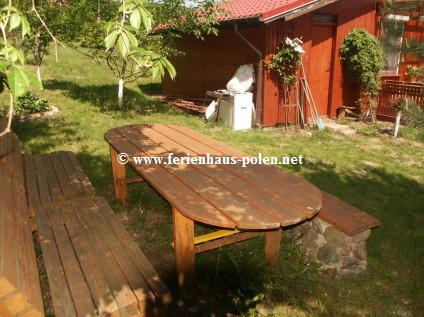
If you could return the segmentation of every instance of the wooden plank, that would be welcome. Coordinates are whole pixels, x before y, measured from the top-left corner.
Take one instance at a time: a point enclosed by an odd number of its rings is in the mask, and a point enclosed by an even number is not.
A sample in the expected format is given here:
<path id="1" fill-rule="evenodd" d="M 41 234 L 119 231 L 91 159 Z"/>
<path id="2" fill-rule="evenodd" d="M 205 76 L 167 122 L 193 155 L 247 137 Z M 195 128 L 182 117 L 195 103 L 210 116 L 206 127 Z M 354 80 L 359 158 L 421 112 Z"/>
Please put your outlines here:
<path id="1" fill-rule="evenodd" d="M 234 222 L 239 229 L 259 229 L 276 228 L 280 226 L 279 222 L 268 216 L 259 209 L 244 200 L 230 191 L 226 188 L 205 175 L 199 172 L 191 166 L 183 164 L 175 165 L 166 164 L 166 169 L 171 172 L 203 198 Z"/>
<path id="2" fill-rule="evenodd" d="M 191 137 L 197 140 L 202 142 L 203 144 L 207 144 L 211 147 L 220 152 L 228 156 L 233 156 L 239 158 L 246 157 L 251 157 L 251 156 L 224 143 L 218 141 L 212 138 L 202 134 L 196 131 L 183 126 L 176 125 L 170 124 L 165 125 L 169 127 L 174 130 Z"/>
<path id="3" fill-rule="evenodd" d="M 29 155 L 25 155 L 24 159 L 25 165 L 26 188 L 26 192 L 28 200 L 29 210 L 29 215 L 32 217 L 36 216 L 34 212 L 36 207 L 40 205 L 40 199 L 38 191 L 38 187 L 37 180 L 35 172 L 35 167 L 33 159 L 33 156 Z"/>
<path id="4" fill-rule="evenodd" d="M 35 166 L 38 188 L 40 199 L 41 204 L 43 205 L 47 205 L 51 204 L 52 200 L 50 193 L 46 172 L 42 161 L 42 157 L 40 155 L 36 155 L 34 156 L 33 157 Z"/>
<path id="5" fill-rule="evenodd" d="M 76 197 L 82 197 L 86 196 L 84 187 L 82 184 L 74 167 L 69 159 L 68 153 L 63 151 L 58 151 L 58 155 L 61 161 L 63 167 L 74 190 Z"/>
<path id="6" fill-rule="evenodd" d="M 63 196 L 65 200 L 68 200 L 76 198 L 76 194 L 73 187 L 70 182 L 67 174 L 64 168 L 57 152 L 54 152 L 49 155 L 53 164 L 55 172 L 57 176 L 62 192 Z"/>
<path id="7" fill-rule="evenodd" d="M 172 302 L 172 298 L 171 293 L 151 264 L 135 242 L 130 236 L 109 205 L 103 197 L 96 197 L 95 200 L 101 212 L 115 232 L 121 241 L 128 249 L 130 255 L 152 290 L 161 304 L 167 306 Z"/>
<path id="8" fill-rule="evenodd" d="M 66 278 L 77 316 L 81 316 L 82 317 L 94 315 L 95 307 L 92 301 L 90 292 L 85 280 L 71 243 L 58 208 L 49 208 L 47 212 L 61 261 Z"/>
<path id="9" fill-rule="evenodd" d="M 195 277 L 195 264 L 194 241 L 194 222 L 180 213 L 177 209 L 173 208 L 174 243 L 175 258 L 178 278 L 178 286 L 182 289 L 188 289 L 192 284 Z"/>
<path id="10" fill-rule="evenodd" d="M 19 246 L 17 249 L 17 260 L 15 264 L 17 272 L 17 291 L 5 297 L 4 302 L 12 314 L 15 315 L 32 307 L 29 299 L 31 292 L 28 279 L 29 269 L 26 249 L 29 247 L 25 233 L 30 231 L 28 224 L 28 215 L 26 211 L 26 201 L 23 200 L 24 196 L 23 189 L 17 179 L 17 176 L 12 177 L 12 182 L 9 195 L 12 195 L 14 204 L 13 205 L 12 210 L 14 221 L 13 225 L 15 226 L 15 235 L 14 239 Z M 34 241 L 28 241 L 32 244 Z"/>
<path id="11" fill-rule="evenodd" d="M 201 173 L 195 168 L 188 164 L 163 164 L 163 167 L 169 172 L 173 174 L 184 183 L 223 214 L 234 222 L 238 228 L 245 229 L 256 229 L 275 228 L 280 226 L 280 223 L 274 219 L 269 217 L 260 210 L 234 193 L 228 188 L 226 188 L 209 177 Z M 170 139 L 150 129 L 143 126 L 143 133 L 150 138 L 155 138 L 154 141 L 163 147 L 163 152 L 167 152 L 167 150 L 175 150 L 176 147 Z M 117 129 L 130 141 L 134 144 L 142 151 L 149 151 L 149 146 L 141 143 L 136 133 L 136 136 L 127 129 Z M 177 154 L 186 151 L 182 148 L 179 148 Z"/>
<path id="12" fill-rule="evenodd" d="M 15 227 L 14 223 L 13 196 L 9 191 L 12 186 L 12 178 L 11 173 L 4 165 L 0 164 L 0 173 L 1 177 L 0 188 L 0 219 L 0 281 L 0 299 L 15 291 L 18 285 L 18 278 L 16 265 L 18 260 L 17 257 L 17 252 L 18 246 L 17 244 Z"/>
<path id="13" fill-rule="evenodd" d="M 245 232 L 241 232 L 238 234 L 230 236 L 200 244 L 196 245 L 195 246 L 195 254 L 196 254 L 208 251 L 225 246 L 233 244 L 250 239 L 263 235 L 263 232 L 253 231 L 249 231 Z"/>
<path id="14" fill-rule="evenodd" d="M 275 230 L 270 230 L 265 232 L 265 256 L 266 260 L 270 265 L 274 264 L 276 260 L 276 256 L 277 256 L 280 250 L 281 241 L 282 233 L 282 229 L 279 229 Z"/>
<path id="15" fill-rule="evenodd" d="M 126 247 L 121 242 L 110 225 L 103 216 L 99 209 L 99 207 L 94 199 L 84 199 L 87 209 L 87 213 L 89 214 L 93 228 L 99 235 L 101 235 L 106 242 L 116 262 L 119 266 L 133 292 L 141 306 L 147 307 L 151 303 L 155 303 L 155 296 L 148 286 L 139 270 L 126 250 Z"/>
<path id="16" fill-rule="evenodd" d="M 79 220 L 83 227 L 93 249 L 95 253 L 96 260 L 102 263 L 101 268 L 105 277 L 118 305 L 120 314 L 124 317 L 131 316 L 138 313 L 138 303 L 137 299 L 114 257 L 113 252 L 110 248 L 105 240 L 97 231 L 98 230 L 90 216 L 89 206 L 86 201 L 91 198 L 84 198 L 73 201 L 72 204 L 73 208 L 76 213 Z"/>
<path id="17" fill-rule="evenodd" d="M 208 154 L 212 156 L 222 156 L 223 153 L 201 142 L 190 136 L 180 133 L 169 127 L 165 125 L 161 124 L 152 124 L 147 126 L 138 126 L 138 129 L 145 135 L 154 140 L 155 134 L 150 130 L 152 129 L 169 138 L 177 142 L 177 144 L 183 145 L 184 148 L 188 148 L 192 152 L 190 153 L 196 152 L 199 156 L 204 156 Z M 175 150 L 171 149 L 170 152 L 174 152 Z M 176 151 L 180 150 L 176 147 Z"/>
<path id="18" fill-rule="evenodd" d="M 49 154 L 42 154 L 41 157 L 43 162 L 44 168 L 48 183 L 50 193 L 52 198 L 52 202 L 56 203 L 57 202 L 63 202 L 65 198 L 64 199 L 64 194 L 63 194 L 59 183 L 58 176 L 55 172 L 55 171 L 51 157 Z"/>
<path id="19" fill-rule="evenodd" d="M 194 239 L 194 243 L 195 245 L 213 240 L 222 238 L 228 236 L 240 233 L 240 231 L 238 230 L 219 230 L 217 231 L 199 236 L 196 236 Z"/>
<path id="20" fill-rule="evenodd" d="M 259 187 L 281 200 L 282 200 L 288 205 L 309 217 L 318 212 L 321 207 L 321 203 L 307 198 L 303 196 L 295 190 L 283 184 L 280 184 L 267 177 L 264 177 L 258 173 L 252 168 L 249 166 L 244 167 L 240 164 L 236 164 L 232 165 L 219 165 L 223 168 L 232 173 Z"/>
<path id="21" fill-rule="evenodd" d="M 274 166 L 267 164 L 253 164 L 248 167 L 264 173 L 276 182 L 282 182 L 285 186 L 292 187 L 297 190 L 301 190 L 303 195 L 303 196 L 310 197 L 313 201 L 318 202 L 318 206 L 314 207 L 314 211 L 307 214 L 309 218 L 316 214 L 320 207 L 319 203 L 321 202 L 322 198 L 318 189 L 307 181 L 293 174 L 284 171 Z M 183 126 L 173 125 L 168 124 L 166 126 L 173 129 L 173 133 L 168 132 L 168 135 L 173 135 L 173 139 L 181 139 L 183 135 L 190 138 L 196 139 L 196 141 L 208 146 L 213 150 L 219 151 L 220 155 L 230 156 L 239 158 L 246 157 L 252 157 L 252 156 L 207 136 Z M 196 148 L 191 149 L 198 154 Z"/>
<path id="22" fill-rule="evenodd" d="M 3 302 L 1 298 L 0 299 L 0 316 L 3 317 L 14 317 L 8 309 Z M 1 128 L 0 130 L 1 132 Z"/>
<path id="23" fill-rule="evenodd" d="M 352 236 L 365 230 L 380 226 L 381 222 L 374 217 L 356 208 L 332 195 L 329 194 L 324 191 L 321 191 L 323 196 L 323 205 L 319 214 L 318 215 L 319 218 L 334 226 L 346 234 Z"/>
<path id="24" fill-rule="evenodd" d="M 279 222 L 281 226 L 286 226 L 295 224 L 306 219 L 305 215 L 276 197 L 269 194 L 269 193 L 239 177 L 235 176 L 227 171 L 215 165 L 197 165 L 196 168 L 203 173 L 221 184 L 259 209 L 265 214 Z"/>
<path id="25" fill-rule="evenodd" d="M 173 205 L 178 206 L 181 213 L 188 215 L 194 220 L 208 224 L 228 228 L 234 228 L 235 224 L 222 214 L 217 213 L 213 207 L 173 175 L 167 172 L 163 166 L 157 165 L 135 165 L 130 161 L 131 166 L 139 173 L 168 201 Z M 119 133 L 112 129 L 105 134 L 105 139 L 115 148 L 120 152 L 126 153 L 131 157 L 144 155 L 136 145 L 129 142 Z"/>
<path id="26" fill-rule="evenodd" d="M 38 208 L 36 211 L 37 217 L 36 217 L 39 236 L 41 246 L 50 288 L 55 314 L 57 317 L 66 316 L 77 316 L 73 303 L 71 295 L 60 258 L 56 245 L 53 233 L 49 221 L 46 208 Z"/>
<path id="27" fill-rule="evenodd" d="M 44 309 L 37 263 L 32 232 L 32 221 L 28 218 L 27 203 L 25 199 L 25 191 L 19 186 L 19 190 L 17 193 L 17 209 L 16 214 L 20 214 L 21 220 L 23 224 L 23 239 L 20 246 L 25 251 L 24 256 L 26 264 L 26 276 L 29 289 L 28 297 L 30 302 L 34 305 L 34 309 L 31 310 L 34 316 L 43 315 Z"/>
<path id="28" fill-rule="evenodd" d="M 82 225 L 78 219 L 76 213 L 71 205 L 66 205 L 61 208 L 62 215 L 65 220 L 65 224 L 80 264 L 82 268 L 89 287 L 100 316 L 103 314 L 112 317 L 120 317 L 119 309 L 113 294 L 104 275 L 101 267 L 103 262 L 99 262 L 96 257 L 93 249 Z"/>
<path id="29" fill-rule="evenodd" d="M 145 180 L 141 177 L 136 177 L 132 178 L 126 178 L 126 183 L 129 184 L 138 182 L 142 182 Z"/>
<path id="30" fill-rule="evenodd" d="M 110 145 L 110 155 L 112 167 L 115 196 L 115 197 L 122 200 L 123 205 L 127 205 L 127 195 L 128 197 L 126 178 L 126 170 L 125 165 L 118 162 L 119 153 Z"/>
<path id="31" fill-rule="evenodd" d="M 274 191 L 284 187 L 283 195 L 275 195 L 280 201 L 274 204 L 275 208 L 269 208 L 268 204 L 264 204 L 260 201 L 272 199 L 262 191 L 262 187 L 252 181 L 250 187 L 244 182 L 227 176 L 228 190 L 240 193 L 241 189 L 249 191 L 243 197 L 247 199 L 257 207 L 264 206 L 263 211 L 275 219 L 278 219 L 284 225 L 290 225 L 306 219 L 299 212 L 299 205 L 303 213 L 309 218 L 316 214 L 321 206 L 321 195 L 318 189 L 308 182 L 296 176 L 284 176 L 283 178 L 284 173 L 279 173 L 278 169 L 270 165 L 257 164 L 242 168 L 245 169 L 252 169 L 252 174 L 257 174 L 259 178 L 264 178 L 261 173 L 256 172 L 263 170 L 267 172 L 268 184 L 282 184 L 278 186 L 271 187 Z M 179 131 L 157 125 L 152 125 L 154 129 L 159 131 L 168 138 L 173 140 L 165 139 L 150 132 L 145 126 L 139 127 L 137 129 L 143 129 L 143 133 L 149 134 L 151 137 L 155 137 L 155 142 L 160 143 L 166 150 L 170 151 L 177 146 L 173 144 L 177 141 L 192 144 L 191 151 L 192 155 L 204 155 L 212 152 L 216 155 L 221 156 L 251 157 L 246 154 L 228 147 L 215 140 L 203 137 L 201 134 L 189 135 L 184 134 Z M 235 177 L 244 177 L 233 170 L 231 165 L 219 165 L 226 170 L 224 173 L 232 172 Z M 220 171 L 216 169 L 207 175 L 217 181 L 222 180 L 222 171 L 220 176 L 214 176 Z M 287 204 L 285 196 L 293 196 L 298 199 L 292 204 Z M 213 166 L 197 165 L 195 167 L 204 171 L 209 169 Z M 286 208 L 286 213 L 280 213 L 281 208 Z M 212 146 L 215 146 L 223 152 L 218 151 Z M 181 148 L 180 153 L 188 150 Z M 299 188 L 305 189 L 300 193 Z M 199 141 L 201 140 L 209 143 L 203 143 Z M 195 136 L 198 140 L 192 140 Z"/>
<path id="32" fill-rule="evenodd" d="M 69 151 L 65 152 L 67 153 L 69 160 L 73 166 L 76 173 L 82 185 L 83 186 L 87 196 L 91 196 L 95 195 L 95 190 L 92 184 L 84 172 L 80 164 L 76 158 L 74 153 Z"/>

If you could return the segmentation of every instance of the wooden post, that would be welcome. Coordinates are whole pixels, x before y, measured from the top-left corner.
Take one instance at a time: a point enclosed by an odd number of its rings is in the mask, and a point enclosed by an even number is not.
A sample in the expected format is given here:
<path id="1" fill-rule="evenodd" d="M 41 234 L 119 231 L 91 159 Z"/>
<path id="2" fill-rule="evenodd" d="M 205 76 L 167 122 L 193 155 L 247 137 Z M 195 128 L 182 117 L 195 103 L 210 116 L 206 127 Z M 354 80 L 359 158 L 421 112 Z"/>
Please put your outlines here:
<path id="1" fill-rule="evenodd" d="M 281 241 L 282 235 L 282 229 L 280 228 L 275 230 L 265 232 L 265 255 L 267 263 L 270 265 L 274 264 L 277 256 L 280 250 Z"/>
<path id="2" fill-rule="evenodd" d="M 112 166 L 113 177 L 115 196 L 117 199 L 121 199 L 124 206 L 127 205 L 127 199 L 128 195 L 127 191 L 126 174 L 125 164 L 120 164 L 117 159 L 119 153 L 110 145 L 110 154 Z"/>
<path id="3" fill-rule="evenodd" d="M 195 262 L 194 239 L 194 221 L 181 214 L 177 209 L 173 208 L 174 242 L 174 248 L 178 281 L 178 286 L 182 289 L 186 289 L 191 286 L 195 276 Z"/>

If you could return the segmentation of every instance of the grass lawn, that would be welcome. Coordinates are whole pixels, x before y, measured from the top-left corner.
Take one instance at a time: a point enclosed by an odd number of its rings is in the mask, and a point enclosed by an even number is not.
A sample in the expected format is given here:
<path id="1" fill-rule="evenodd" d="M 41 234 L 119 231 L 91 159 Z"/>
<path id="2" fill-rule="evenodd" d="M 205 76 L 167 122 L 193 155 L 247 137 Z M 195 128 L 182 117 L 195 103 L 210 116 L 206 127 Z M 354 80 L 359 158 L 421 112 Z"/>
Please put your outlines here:
<path id="1" fill-rule="evenodd" d="M 217 125 L 205 124 L 202 119 L 187 115 L 149 97 L 145 92 L 157 89 L 158 85 L 146 80 L 127 86 L 124 94 L 126 110 L 116 109 L 117 82 L 111 75 L 79 54 L 66 48 L 59 48 L 59 63 L 55 63 L 53 54 L 47 57 L 42 69 L 45 89 L 38 94 L 60 109 L 57 116 L 14 124 L 14 129 L 22 141 L 24 152 L 33 154 L 61 150 L 73 150 L 99 193 L 107 198 L 134 238 L 170 287 L 175 290 L 176 279 L 170 245 L 172 238 L 172 221 L 170 205 L 145 183 L 130 185 L 130 206 L 123 208 L 114 200 L 108 147 L 103 138 L 104 132 L 111 128 L 133 123 L 171 123 L 185 125 L 253 155 L 260 152 L 265 156 L 305 156 L 305 165 L 288 167 L 292 172 L 305 178 L 319 187 L 380 219 L 383 226 L 374 230 L 368 242 L 368 271 L 355 277 L 340 279 L 318 275 L 312 265 L 308 265 L 299 251 L 288 238 L 282 246 L 280 269 L 271 275 L 264 275 L 262 259 L 262 240 L 258 239 L 196 256 L 198 284 L 193 291 L 192 310 L 204 316 L 225 316 L 226 312 L 246 316 L 262 316 L 253 309 L 259 302 L 260 311 L 266 310 L 276 316 L 424 316 L 424 143 L 408 130 L 408 138 L 393 139 L 388 136 L 373 133 L 370 128 L 360 128 L 361 134 L 350 137 L 326 131 L 314 132 L 312 136 L 287 133 L 278 129 L 256 129 L 246 132 L 234 132 Z M 3 93 L 0 100 L 4 104 L 7 98 Z M 205 230 L 197 226 L 196 231 Z"/>

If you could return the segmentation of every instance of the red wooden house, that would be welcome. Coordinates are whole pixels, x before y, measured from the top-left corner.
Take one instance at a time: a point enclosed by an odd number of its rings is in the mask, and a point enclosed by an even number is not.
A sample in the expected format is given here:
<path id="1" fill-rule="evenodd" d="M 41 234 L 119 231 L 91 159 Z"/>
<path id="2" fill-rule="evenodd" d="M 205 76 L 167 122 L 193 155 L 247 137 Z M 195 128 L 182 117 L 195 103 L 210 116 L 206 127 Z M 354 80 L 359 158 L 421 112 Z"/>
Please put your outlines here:
<path id="1" fill-rule="evenodd" d="M 226 84 L 240 65 L 250 63 L 257 65 L 255 97 L 258 123 L 267 126 L 283 123 L 285 119 L 279 83 L 273 80 L 274 76 L 263 65 L 263 60 L 267 61 L 286 36 L 302 38 L 305 53 L 303 57 L 305 70 L 319 115 L 335 118 L 338 106 L 354 106 L 359 96 L 359 89 L 344 79 L 339 53 L 339 48 L 346 35 L 355 28 L 362 28 L 373 34 L 378 33 L 377 12 L 377 0 L 231 0 L 224 5 L 232 15 L 219 24 L 219 36 L 206 36 L 204 41 L 187 36 L 177 41 L 178 48 L 187 54 L 171 59 L 178 73 L 175 82 L 166 77 L 163 82 L 163 95 L 168 96 L 175 95 L 204 98 L 206 91 L 225 88 Z M 308 109 L 305 116 L 310 117 Z"/>

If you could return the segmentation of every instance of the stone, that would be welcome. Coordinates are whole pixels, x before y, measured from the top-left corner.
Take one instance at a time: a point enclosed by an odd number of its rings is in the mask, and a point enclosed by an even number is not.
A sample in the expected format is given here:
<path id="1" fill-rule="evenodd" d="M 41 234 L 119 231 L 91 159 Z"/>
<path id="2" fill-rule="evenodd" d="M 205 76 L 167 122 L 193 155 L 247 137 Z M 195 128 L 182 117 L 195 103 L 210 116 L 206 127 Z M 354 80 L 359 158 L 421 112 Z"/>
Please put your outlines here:
<path id="1" fill-rule="evenodd" d="M 320 269 L 322 273 L 334 276 L 347 276 L 365 271 L 367 266 L 367 262 L 366 241 L 370 234 L 371 230 L 366 230 L 350 237 L 333 226 L 314 216 L 314 218 L 299 225 L 294 227 L 290 231 L 291 235 L 296 239 L 296 243 L 301 247 L 308 260 L 321 263 Z"/>
<path id="2" fill-rule="evenodd" d="M 340 261 L 340 257 L 336 251 L 335 253 L 333 247 L 332 249 L 329 245 L 325 245 L 319 249 L 317 255 L 317 259 L 324 264 L 332 264 L 337 263 Z"/>
<path id="3" fill-rule="evenodd" d="M 324 237 L 328 244 L 329 244 L 334 248 L 338 248 L 342 247 L 346 240 L 348 236 L 334 227 L 329 227 L 325 230 L 324 235 Z"/>

